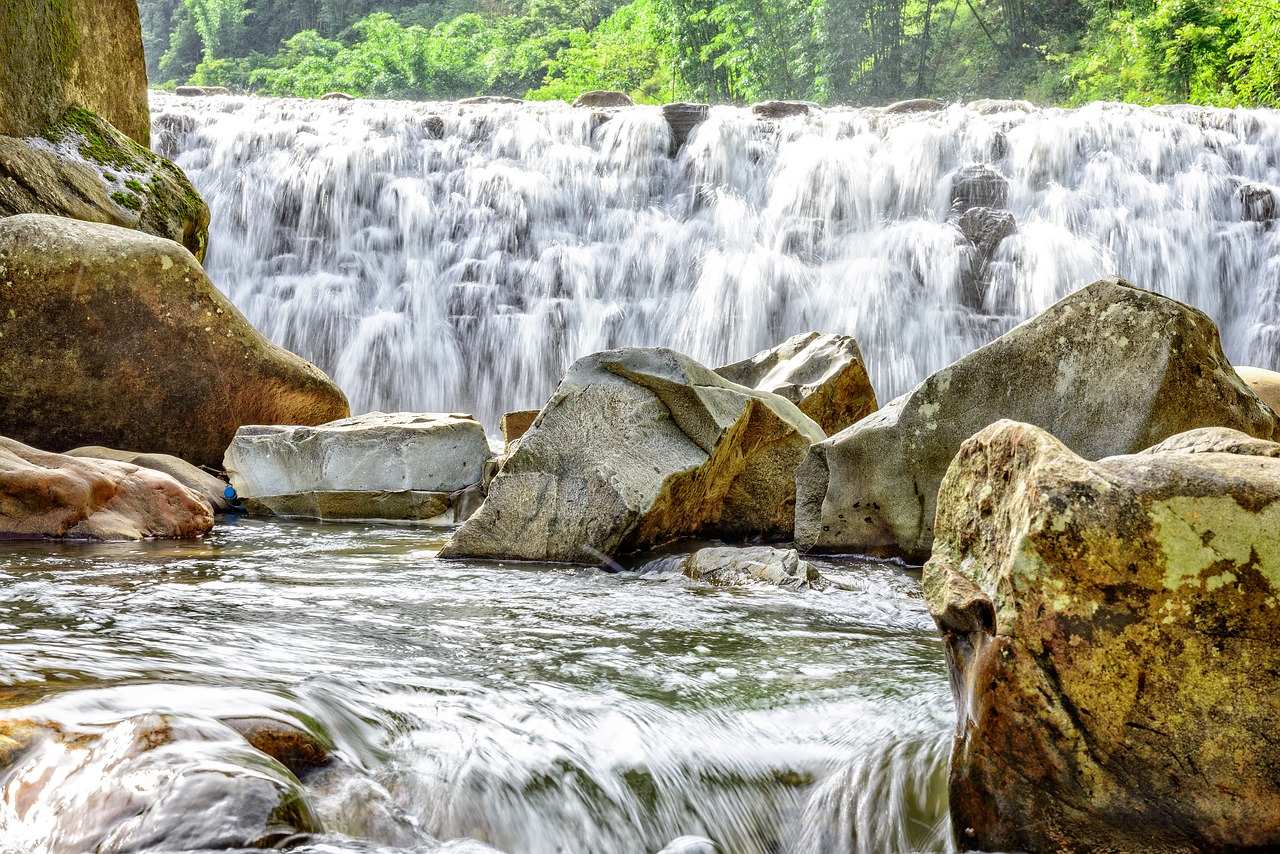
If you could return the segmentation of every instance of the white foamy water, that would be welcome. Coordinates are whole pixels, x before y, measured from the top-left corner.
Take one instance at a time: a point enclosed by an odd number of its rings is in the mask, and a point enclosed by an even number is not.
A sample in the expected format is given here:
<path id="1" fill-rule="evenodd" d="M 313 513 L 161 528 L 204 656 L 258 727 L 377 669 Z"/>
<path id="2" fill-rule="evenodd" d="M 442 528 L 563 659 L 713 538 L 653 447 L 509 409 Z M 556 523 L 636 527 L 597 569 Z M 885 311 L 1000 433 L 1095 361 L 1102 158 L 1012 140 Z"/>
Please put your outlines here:
<path id="1" fill-rule="evenodd" d="M 196 99 L 153 95 L 157 144 L 186 170 L 213 209 L 207 268 L 212 278 L 268 337 L 321 365 L 350 396 L 354 410 L 472 410 L 492 424 L 503 410 L 540 407 L 571 360 L 593 351 L 626 345 L 671 346 L 715 367 L 807 330 L 848 333 L 858 337 L 879 396 L 884 401 L 1083 285 L 1110 273 L 1202 308 L 1221 325 L 1227 355 L 1236 363 L 1280 368 L 1280 246 L 1272 223 L 1250 220 L 1274 209 L 1280 174 L 1280 117 L 1272 111 L 1097 104 L 1074 110 L 957 105 L 933 114 L 890 116 L 872 110 L 830 109 L 772 123 L 739 108 L 717 107 L 674 157 L 669 129 L 658 108 L 636 107 L 602 117 L 562 105 L 460 105 L 387 102 L 311 102 L 227 97 Z M 1017 230 L 999 244 L 983 269 L 952 204 L 956 176 L 976 163 L 1001 175 Z"/>

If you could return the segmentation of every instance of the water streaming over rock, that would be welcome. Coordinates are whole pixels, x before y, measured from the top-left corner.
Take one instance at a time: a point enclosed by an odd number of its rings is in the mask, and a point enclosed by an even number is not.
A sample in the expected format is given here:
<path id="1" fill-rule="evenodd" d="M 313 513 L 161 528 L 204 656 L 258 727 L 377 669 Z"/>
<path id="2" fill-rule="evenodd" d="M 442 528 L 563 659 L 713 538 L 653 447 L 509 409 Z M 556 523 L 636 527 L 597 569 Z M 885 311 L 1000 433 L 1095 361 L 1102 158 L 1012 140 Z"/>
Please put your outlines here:
<path id="1" fill-rule="evenodd" d="M 503 410 L 539 407 L 573 358 L 621 345 L 669 345 L 713 366 L 739 359 L 797 332 L 816 330 L 856 335 L 883 401 L 1084 284 L 1111 273 L 1200 307 L 1221 324 L 1228 356 L 1236 363 L 1280 368 L 1280 246 L 1274 224 L 1280 180 L 1280 113 L 1097 104 L 1077 110 L 1034 109 L 1020 103 L 981 102 L 927 114 L 887 115 L 875 110 L 829 109 L 779 121 L 760 120 L 744 109 L 718 107 L 674 155 L 670 129 L 658 108 L 637 107 L 606 114 L 556 105 L 477 105 L 287 101 L 246 98 L 183 99 L 157 94 L 152 105 L 158 146 L 185 168 L 214 210 L 208 272 L 261 330 L 326 369 L 349 394 L 355 410 L 472 410 L 492 424 Z"/>
<path id="2" fill-rule="evenodd" d="M 763 585 L 721 589 L 668 572 L 442 562 L 434 557 L 444 538 L 425 530 L 244 520 L 220 527 L 203 542 L 87 545 L 9 544 L 0 550 L 0 619 L 6 634 L 0 674 L 0 846 L 2 854 L 74 854 L 187 849 L 194 840 L 231 840 L 281 801 L 289 817 L 313 815 L 316 828 L 294 841 L 305 854 L 403 854 L 441 850 L 520 854 L 654 854 L 683 836 L 712 839 L 721 854 L 876 854 L 953 851 L 946 819 L 946 773 L 953 718 L 939 639 L 920 599 L 918 575 L 892 565 L 836 559 L 814 561 L 837 585 L 825 591 L 789 591 Z M 299 775 L 310 813 L 296 803 L 296 781 L 230 730 L 225 721 L 245 718 L 280 720 L 332 739 L 332 764 Z M 16 721 L 29 721 L 47 737 L 30 748 Z"/>

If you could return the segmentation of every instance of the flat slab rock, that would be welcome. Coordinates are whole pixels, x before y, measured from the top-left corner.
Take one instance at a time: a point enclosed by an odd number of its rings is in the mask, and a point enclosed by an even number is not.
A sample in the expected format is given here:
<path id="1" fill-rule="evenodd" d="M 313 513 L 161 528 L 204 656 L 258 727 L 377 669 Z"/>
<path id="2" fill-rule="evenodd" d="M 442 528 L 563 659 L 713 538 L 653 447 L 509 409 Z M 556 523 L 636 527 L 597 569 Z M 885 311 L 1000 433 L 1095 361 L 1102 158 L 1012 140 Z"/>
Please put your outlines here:
<path id="1" fill-rule="evenodd" d="M 214 523 L 213 510 L 204 499 L 165 473 L 121 462 L 79 458 L 45 452 L 0 436 L 0 538 L 52 538 L 114 540 L 197 537 L 209 531 Z"/>
<path id="2" fill-rule="evenodd" d="M 225 455 L 224 464 L 237 495 L 250 512 L 329 519 L 430 519 L 449 508 L 449 495 L 480 481 L 483 465 L 491 453 L 483 427 L 468 415 L 436 413 L 374 413 L 309 427 L 253 425 L 240 428 Z"/>
<path id="3" fill-rule="evenodd" d="M 1274 744 L 1280 713 L 1280 445 L 1219 427 L 1186 432 L 1142 453 L 1087 462 L 1043 429 L 1000 420 L 964 443 L 943 482 L 938 499 L 937 540 L 923 576 L 926 602 L 943 635 L 958 717 L 950 780 L 950 805 L 960 849 L 1039 852 L 1280 851 L 1280 756 Z"/>

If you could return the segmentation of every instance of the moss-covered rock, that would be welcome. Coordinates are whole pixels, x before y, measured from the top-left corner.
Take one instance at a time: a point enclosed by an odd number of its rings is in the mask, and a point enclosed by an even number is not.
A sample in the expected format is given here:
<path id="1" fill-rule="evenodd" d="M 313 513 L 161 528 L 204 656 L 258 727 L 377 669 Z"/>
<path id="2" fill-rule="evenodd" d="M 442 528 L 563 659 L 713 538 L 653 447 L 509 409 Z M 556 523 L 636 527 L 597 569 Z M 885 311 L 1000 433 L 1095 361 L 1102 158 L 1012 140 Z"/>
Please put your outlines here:
<path id="1" fill-rule="evenodd" d="M 965 442 L 941 485 L 933 556 L 923 570 L 926 602 L 944 636 L 958 719 L 950 783 L 951 816 L 960 848 L 996 851 L 1087 852 L 1275 851 L 1280 848 L 1280 758 L 1273 737 L 1280 728 L 1280 677 L 1276 646 L 1280 621 L 1280 445 L 1218 428 L 1183 434 L 1146 453 L 1087 462 L 1047 432 L 1027 424 L 1001 420 Z"/>
<path id="2" fill-rule="evenodd" d="M 62 451 L 88 444 L 170 454 L 197 464 L 217 468 L 238 427 L 245 424 L 319 424 L 350 415 L 345 397 L 319 369 L 265 339 L 208 279 L 194 257 L 177 243 L 130 230 L 50 216 L 24 215 L 0 220 L 0 389 L 0 433 L 45 450 Z"/>
<path id="3" fill-rule="evenodd" d="M 88 110 L 72 108 L 38 137 L 23 139 L 0 136 L 0 217 L 26 213 L 41 213 L 131 228 L 178 242 L 202 260 L 208 240 L 209 209 L 182 170 L 134 141 Z"/>
<path id="4" fill-rule="evenodd" d="M 0 134 L 19 137 L 39 134 L 74 106 L 94 111 L 142 146 L 149 146 L 150 134 L 147 83 L 138 7 L 135 0 L 6 0 L 0 7 Z"/>

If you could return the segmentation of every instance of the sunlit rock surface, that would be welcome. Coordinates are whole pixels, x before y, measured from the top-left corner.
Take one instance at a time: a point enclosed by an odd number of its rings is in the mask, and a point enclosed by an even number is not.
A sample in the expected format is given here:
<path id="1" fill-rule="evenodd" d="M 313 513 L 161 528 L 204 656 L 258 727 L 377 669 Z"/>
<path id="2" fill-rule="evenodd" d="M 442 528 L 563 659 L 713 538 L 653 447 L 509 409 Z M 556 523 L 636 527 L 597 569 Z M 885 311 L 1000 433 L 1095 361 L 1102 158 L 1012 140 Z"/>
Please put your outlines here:
<path id="1" fill-rule="evenodd" d="M 815 446 L 797 473 L 796 543 L 806 550 L 853 551 L 926 559 L 931 545 L 937 492 L 942 477 L 963 441 L 995 420 L 1009 418 L 1041 426 L 1087 459 L 1138 451 L 1177 433 L 1205 426 L 1225 426 L 1270 439 L 1277 418 L 1246 386 L 1222 354 L 1216 325 L 1199 310 L 1112 278 L 1096 282 L 925 380 L 921 385 L 846 430 Z"/>
<path id="2" fill-rule="evenodd" d="M 1 434 L 44 449 L 62 451 L 88 444 L 170 454 L 200 465 L 217 467 L 238 426 L 257 423 L 321 423 L 350 414 L 344 395 L 322 372 L 301 358 L 265 340 L 209 280 L 195 258 L 177 243 L 123 228 L 42 215 L 23 215 L 0 220 L 0 429 Z"/>
<path id="3" fill-rule="evenodd" d="M 824 586 L 821 575 L 817 568 L 801 558 L 796 550 L 766 546 L 706 546 L 686 555 L 660 557 L 636 567 L 639 572 L 679 572 L 691 579 L 713 585 L 729 587 L 763 583 L 790 589 L 798 589 Z"/>
<path id="4" fill-rule="evenodd" d="M 446 511 L 450 507 L 449 495 L 481 481 L 482 467 L 491 454 L 483 427 L 468 415 L 435 413 L 371 413 L 311 427 L 262 425 L 241 427 L 225 453 L 224 465 L 241 501 L 254 513 L 334 519 L 429 519 Z"/>
<path id="5" fill-rule="evenodd" d="M 213 511 L 206 500 L 165 473 L 125 463 L 99 459 L 83 459 L 45 452 L 0 436 L 0 539 L 49 537 L 108 540 L 194 537 L 205 533 L 213 526 Z"/>
<path id="6" fill-rule="evenodd" d="M 488 497 L 478 512 L 461 527 L 440 555 L 450 557 L 492 557 L 593 563 L 688 535 L 788 537 L 792 528 L 795 469 L 811 443 L 824 437 L 821 428 L 783 397 L 732 384 L 687 357 L 667 349 L 629 348 L 593 354 L 575 363 L 489 487 Z"/>
<path id="7" fill-rule="evenodd" d="M 715 369 L 716 373 L 734 383 L 780 395 L 795 403 L 800 410 L 819 424 L 831 436 L 876 410 L 877 403 L 858 344 L 852 336 L 815 333 L 796 335 L 777 346 L 760 352 L 742 361 Z"/>
<path id="8" fill-rule="evenodd" d="M 1273 850 L 1280 845 L 1280 761 L 1270 737 L 1280 725 L 1275 662 L 1280 610 L 1280 445 L 1217 429 L 1171 438 L 1164 450 L 1087 462 L 1039 427 L 1000 420 L 964 444 L 941 485 L 934 553 L 923 572 L 926 601 L 944 637 L 959 718 L 950 781 L 952 820 L 961 849 L 1042 852 L 1165 852 Z"/>
<path id="9" fill-rule="evenodd" d="M 143 453 L 113 449 L 100 446 L 85 446 L 67 451 L 65 455 L 74 457 L 111 460 L 161 472 L 170 476 L 205 500 L 215 512 L 224 513 L 233 509 L 226 493 L 227 482 L 194 465 L 171 455 Z"/>

